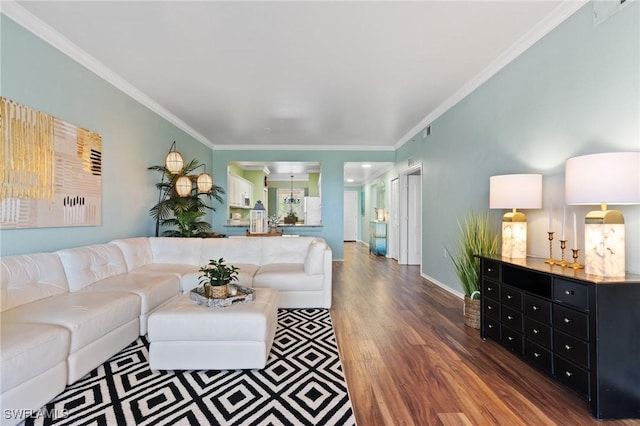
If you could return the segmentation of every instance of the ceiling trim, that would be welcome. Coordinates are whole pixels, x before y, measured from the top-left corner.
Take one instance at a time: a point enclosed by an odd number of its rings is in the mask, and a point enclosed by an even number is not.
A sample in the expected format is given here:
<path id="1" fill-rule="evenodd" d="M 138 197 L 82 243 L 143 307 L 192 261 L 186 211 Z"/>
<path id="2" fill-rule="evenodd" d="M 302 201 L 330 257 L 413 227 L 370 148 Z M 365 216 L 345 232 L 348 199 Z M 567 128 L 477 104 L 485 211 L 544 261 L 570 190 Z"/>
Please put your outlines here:
<path id="1" fill-rule="evenodd" d="M 210 148 L 214 147 L 213 142 L 184 122 L 102 63 L 72 42 L 43 21 L 12 0 L 1 0 L 0 5 L 0 12 L 8 17 L 35 35 L 112 85 L 194 138 Z"/>
<path id="2" fill-rule="evenodd" d="M 267 151 L 271 150 L 292 151 L 379 151 L 384 152 L 395 151 L 394 146 L 379 146 L 357 145 L 215 145 L 213 149 L 220 151 L 236 150 L 240 151 L 245 150 L 259 150 Z"/>
<path id="3" fill-rule="evenodd" d="M 396 143 L 393 148 L 398 149 L 451 108 L 476 89 L 547 34 L 586 4 L 589 0 L 565 0 L 552 11 L 541 21 L 528 31 L 517 41 L 497 58 L 487 67 L 464 85 L 415 126 L 402 136 Z"/>

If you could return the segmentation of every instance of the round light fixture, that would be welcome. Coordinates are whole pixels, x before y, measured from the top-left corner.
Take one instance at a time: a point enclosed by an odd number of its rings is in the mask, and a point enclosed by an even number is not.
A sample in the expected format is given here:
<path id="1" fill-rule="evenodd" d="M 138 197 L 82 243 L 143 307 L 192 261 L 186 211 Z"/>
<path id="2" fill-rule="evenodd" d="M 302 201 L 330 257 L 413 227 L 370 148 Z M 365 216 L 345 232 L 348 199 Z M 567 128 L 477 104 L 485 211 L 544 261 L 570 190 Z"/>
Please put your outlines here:
<path id="1" fill-rule="evenodd" d="M 188 176 L 182 176 L 175 181 L 175 187 L 177 194 L 181 197 L 186 197 L 191 193 L 192 189 L 192 182 Z"/>
<path id="2" fill-rule="evenodd" d="M 213 183 L 212 177 L 208 174 L 207 173 L 203 173 L 199 175 L 198 174 L 196 185 L 197 183 L 198 192 L 201 193 L 207 193 L 212 189 Z"/>
<path id="3" fill-rule="evenodd" d="M 172 174 L 176 174 L 181 172 L 183 170 L 184 162 L 182 155 L 176 151 L 170 151 L 167 155 L 165 161 L 165 166 L 168 172 Z"/>

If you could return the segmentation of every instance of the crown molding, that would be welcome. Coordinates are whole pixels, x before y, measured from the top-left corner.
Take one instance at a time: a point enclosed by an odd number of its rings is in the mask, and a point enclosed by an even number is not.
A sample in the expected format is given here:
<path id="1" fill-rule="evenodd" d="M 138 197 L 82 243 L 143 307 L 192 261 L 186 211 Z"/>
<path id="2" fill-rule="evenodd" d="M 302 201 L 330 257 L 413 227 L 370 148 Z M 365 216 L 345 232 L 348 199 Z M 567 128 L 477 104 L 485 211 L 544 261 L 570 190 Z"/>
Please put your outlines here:
<path id="1" fill-rule="evenodd" d="M 398 149 L 451 108 L 479 87 L 494 75 L 550 32 L 585 5 L 590 0 L 564 0 L 542 20 L 520 38 L 482 71 L 470 80 L 416 125 L 401 137 L 399 141 L 394 145 L 394 149 Z"/>
<path id="2" fill-rule="evenodd" d="M 41 39 L 72 59 L 132 98 L 191 136 L 198 141 L 207 146 L 213 148 L 213 142 L 191 127 L 127 81 L 40 19 L 18 4 L 13 0 L 0 0 L 0 12 Z"/>
<path id="3" fill-rule="evenodd" d="M 391 146 L 351 145 L 216 145 L 212 148 L 219 151 L 227 151 L 232 150 L 243 151 L 241 150 L 268 151 L 274 150 L 283 151 L 379 151 L 384 152 L 395 151 L 395 147 Z"/>

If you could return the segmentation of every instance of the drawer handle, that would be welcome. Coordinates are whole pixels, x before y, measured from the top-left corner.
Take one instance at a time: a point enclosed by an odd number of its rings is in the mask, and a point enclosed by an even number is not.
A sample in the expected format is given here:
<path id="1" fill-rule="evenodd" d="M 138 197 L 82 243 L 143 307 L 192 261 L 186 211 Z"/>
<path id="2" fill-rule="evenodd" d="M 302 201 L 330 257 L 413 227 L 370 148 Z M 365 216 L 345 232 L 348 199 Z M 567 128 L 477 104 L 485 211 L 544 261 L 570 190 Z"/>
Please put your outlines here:
<path id="1" fill-rule="evenodd" d="M 512 320 L 515 318 L 513 316 L 509 315 L 507 317 L 508 320 Z"/>
<path id="2" fill-rule="evenodd" d="M 534 354 L 533 354 L 535 358 L 539 358 L 541 355 L 540 353 L 534 352 Z"/>
<path id="3" fill-rule="evenodd" d="M 574 373 L 573 373 L 569 371 L 565 371 L 565 373 L 566 377 L 570 377 L 574 376 Z"/>
<path id="4" fill-rule="evenodd" d="M 511 336 L 509 336 L 506 338 L 510 341 L 513 341 L 515 338 Z"/>
<path id="5" fill-rule="evenodd" d="M 493 310 L 493 306 L 491 305 L 487 305 L 487 309 L 489 310 Z"/>
<path id="6" fill-rule="evenodd" d="M 494 327 L 494 325 L 490 324 L 488 326 L 489 329 L 493 329 Z"/>
<path id="7" fill-rule="evenodd" d="M 569 318 L 567 318 L 565 317 L 563 321 L 564 321 L 565 324 L 569 324 L 573 323 L 573 320 Z"/>
<path id="8" fill-rule="evenodd" d="M 574 291 L 570 290 L 565 290 L 564 293 L 566 295 L 573 295 L 574 293 Z"/>
<path id="9" fill-rule="evenodd" d="M 491 287 L 487 287 L 487 291 L 489 292 L 493 291 L 493 288 Z"/>
<path id="10" fill-rule="evenodd" d="M 570 345 L 566 344 L 564 346 L 565 350 L 567 350 L 568 351 L 573 349 L 574 348 Z"/>
<path id="11" fill-rule="evenodd" d="M 493 272 L 495 270 L 492 268 L 487 268 L 488 273 L 489 272 Z"/>
<path id="12" fill-rule="evenodd" d="M 507 299 L 510 299 L 508 300 L 513 299 L 513 296 L 511 295 L 507 295 Z"/>
<path id="13" fill-rule="evenodd" d="M 540 308 L 538 306 L 534 305 L 532 305 L 532 310 L 535 311 L 539 310 Z"/>
<path id="14" fill-rule="evenodd" d="M 535 329 L 533 329 L 533 333 L 535 334 L 539 334 L 539 330 Z"/>

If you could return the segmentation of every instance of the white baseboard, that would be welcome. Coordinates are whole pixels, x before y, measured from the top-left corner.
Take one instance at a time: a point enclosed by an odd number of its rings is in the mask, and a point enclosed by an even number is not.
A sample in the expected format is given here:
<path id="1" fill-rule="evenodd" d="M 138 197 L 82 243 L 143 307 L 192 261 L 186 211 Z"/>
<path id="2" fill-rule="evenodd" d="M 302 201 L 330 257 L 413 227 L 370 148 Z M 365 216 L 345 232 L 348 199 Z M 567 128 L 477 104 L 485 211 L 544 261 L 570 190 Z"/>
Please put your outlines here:
<path id="1" fill-rule="evenodd" d="M 432 277 L 421 272 L 420 276 L 431 282 L 444 290 L 461 299 L 464 299 L 464 293 L 458 291 L 453 289 L 445 284 Z"/>

